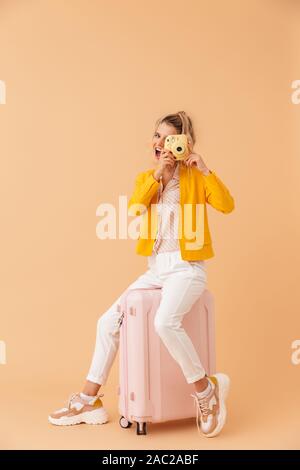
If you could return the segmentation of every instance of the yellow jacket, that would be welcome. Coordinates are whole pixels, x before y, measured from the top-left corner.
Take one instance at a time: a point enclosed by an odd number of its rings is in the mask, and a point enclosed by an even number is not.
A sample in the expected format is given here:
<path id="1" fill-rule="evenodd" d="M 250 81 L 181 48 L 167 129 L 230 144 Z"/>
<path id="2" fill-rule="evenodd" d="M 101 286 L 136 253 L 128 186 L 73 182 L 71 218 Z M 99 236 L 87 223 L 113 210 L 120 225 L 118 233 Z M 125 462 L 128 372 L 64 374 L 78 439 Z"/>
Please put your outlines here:
<path id="1" fill-rule="evenodd" d="M 226 214 L 231 212 L 234 208 L 234 200 L 229 191 L 213 170 L 206 177 L 196 166 L 190 167 L 180 164 L 179 173 L 180 201 L 179 222 L 178 233 L 182 235 L 178 236 L 181 254 L 183 260 L 203 260 L 214 256 L 208 222 L 206 202 L 217 210 Z M 128 202 L 128 215 L 141 216 L 140 231 L 135 253 L 150 257 L 156 237 L 158 225 L 158 219 L 156 205 L 160 182 L 153 177 L 155 169 L 153 168 L 139 174 L 136 179 L 134 192 Z"/>

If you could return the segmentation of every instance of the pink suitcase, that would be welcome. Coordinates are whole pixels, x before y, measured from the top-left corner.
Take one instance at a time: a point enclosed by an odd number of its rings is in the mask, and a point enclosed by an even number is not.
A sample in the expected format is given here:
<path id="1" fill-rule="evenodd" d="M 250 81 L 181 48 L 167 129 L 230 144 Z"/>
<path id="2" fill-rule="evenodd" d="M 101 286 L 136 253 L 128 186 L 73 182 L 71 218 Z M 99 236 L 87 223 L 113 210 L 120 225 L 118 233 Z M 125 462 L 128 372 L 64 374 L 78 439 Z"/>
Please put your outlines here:
<path id="1" fill-rule="evenodd" d="M 120 425 L 124 428 L 131 427 L 133 422 L 137 422 L 137 435 L 146 434 L 147 422 L 161 422 L 195 417 L 196 413 L 194 401 L 190 395 L 194 392 L 194 384 L 188 384 L 180 367 L 170 354 L 154 328 L 154 317 L 160 302 L 161 289 L 134 289 L 126 291 L 121 300 L 120 306 L 123 316 L 120 331 L 119 380 L 119 401 Z M 202 363 L 208 375 L 215 373 L 215 344 L 214 321 L 214 307 L 212 294 L 206 289 L 188 314 L 184 317 L 183 326 L 190 337 L 198 353 Z"/>

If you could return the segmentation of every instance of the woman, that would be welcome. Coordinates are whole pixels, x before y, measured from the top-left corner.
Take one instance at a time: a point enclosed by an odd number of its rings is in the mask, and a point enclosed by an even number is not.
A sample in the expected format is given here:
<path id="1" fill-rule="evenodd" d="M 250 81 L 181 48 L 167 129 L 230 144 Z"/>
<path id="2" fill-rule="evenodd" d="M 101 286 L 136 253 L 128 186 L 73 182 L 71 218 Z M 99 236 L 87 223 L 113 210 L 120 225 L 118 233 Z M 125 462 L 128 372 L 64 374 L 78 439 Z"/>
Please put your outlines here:
<path id="1" fill-rule="evenodd" d="M 191 119 L 183 111 L 161 117 L 156 123 L 152 146 L 156 167 L 141 173 L 137 177 L 134 192 L 128 203 L 130 215 L 143 215 L 136 252 L 147 257 L 148 269 L 125 289 L 158 287 L 162 289 L 160 304 L 155 317 L 155 329 L 174 359 L 178 362 L 188 383 L 193 383 L 195 388 L 194 400 L 197 406 L 197 426 L 205 436 L 212 437 L 218 434 L 224 426 L 226 415 L 225 402 L 229 387 L 229 377 L 221 373 L 208 377 L 193 345 L 181 324 L 184 316 L 205 290 L 207 278 L 205 260 L 214 256 L 208 224 L 206 203 L 210 204 L 216 209 L 224 213 L 230 213 L 234 208 L 234 201 L 229 191 L 213 170 L 208 169 L 201 156 L 193 152 L 195 137 Z M 95 350 L 82 392 L 73 394 L 68 401 L 68 406 L 53 413 L 49 417 L 50 423 L 58 425 L 66 425 L 82 423 L 101 424 L 107 422 L 108 416 L 98 395 L 101 385 L 105 384 L 119 345 L 119 331 L 121 320 L 119 305 L 123 293 L 98 320 Z M 177 161 L 171 151 L 164 149 L 164 143 L 167 136 L 173 134 L 184 134 L 188 137 L 189 155 L 184 161 Z M 158 212 L 152 210 L 155 206 Z"/>

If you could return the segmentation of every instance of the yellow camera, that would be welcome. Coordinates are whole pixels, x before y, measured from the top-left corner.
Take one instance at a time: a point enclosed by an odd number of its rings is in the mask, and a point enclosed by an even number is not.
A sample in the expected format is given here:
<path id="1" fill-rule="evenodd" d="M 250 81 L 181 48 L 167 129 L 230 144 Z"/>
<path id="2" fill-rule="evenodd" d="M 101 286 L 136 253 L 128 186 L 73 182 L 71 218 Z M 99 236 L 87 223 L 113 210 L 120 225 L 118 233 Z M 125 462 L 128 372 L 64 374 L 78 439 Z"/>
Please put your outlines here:
<path id="1" fill-rule="evenodd" d="M 165 149 L 170 150 L 173 154 L 176 160 L 182 160 L 186 159 L 190 152 L 188 146 L 188 142 L 187 135 L 185 134 L 176 134 L 174 135 L 168 135 L 165 140 L 164 147 Z"/>

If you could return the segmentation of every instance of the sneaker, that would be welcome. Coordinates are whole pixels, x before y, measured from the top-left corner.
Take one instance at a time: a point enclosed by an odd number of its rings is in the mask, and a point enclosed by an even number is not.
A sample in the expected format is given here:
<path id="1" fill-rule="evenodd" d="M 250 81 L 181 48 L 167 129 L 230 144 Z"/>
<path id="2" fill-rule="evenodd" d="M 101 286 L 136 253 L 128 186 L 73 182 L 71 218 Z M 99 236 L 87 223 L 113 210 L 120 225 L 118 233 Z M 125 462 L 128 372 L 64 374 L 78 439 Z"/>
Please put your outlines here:
<path id="1" fill-rule="evenodd" d="M 91 424 L 105 424 L 108 420 L 108 415 L 99 397 L 105 396 L 103 394 L 96 396 L 89 403 L 81 398 L 80 393 L 75 393 L 70 396 L 66 407 L 58 410 L 49 415 L 48 419 L 51 424 L 58 425 L 73 425 L 82 423 Z"/>
<path id="2" fill-rule="evenodd" d="M 207 437 L 213 437 L 220 433 L 225 423 L 226 417 L 226 409 L 225 402 L 229 390 L 230 380 L 228 376 L 221 373 L 208 377 L 211 384 L 211 390 L 207 396 L 201 399 L 197 394 L 190 396 L 194 397 L 197 411 L 196 418 L 198 432 L 200 427 L 203 434 Z"/>

